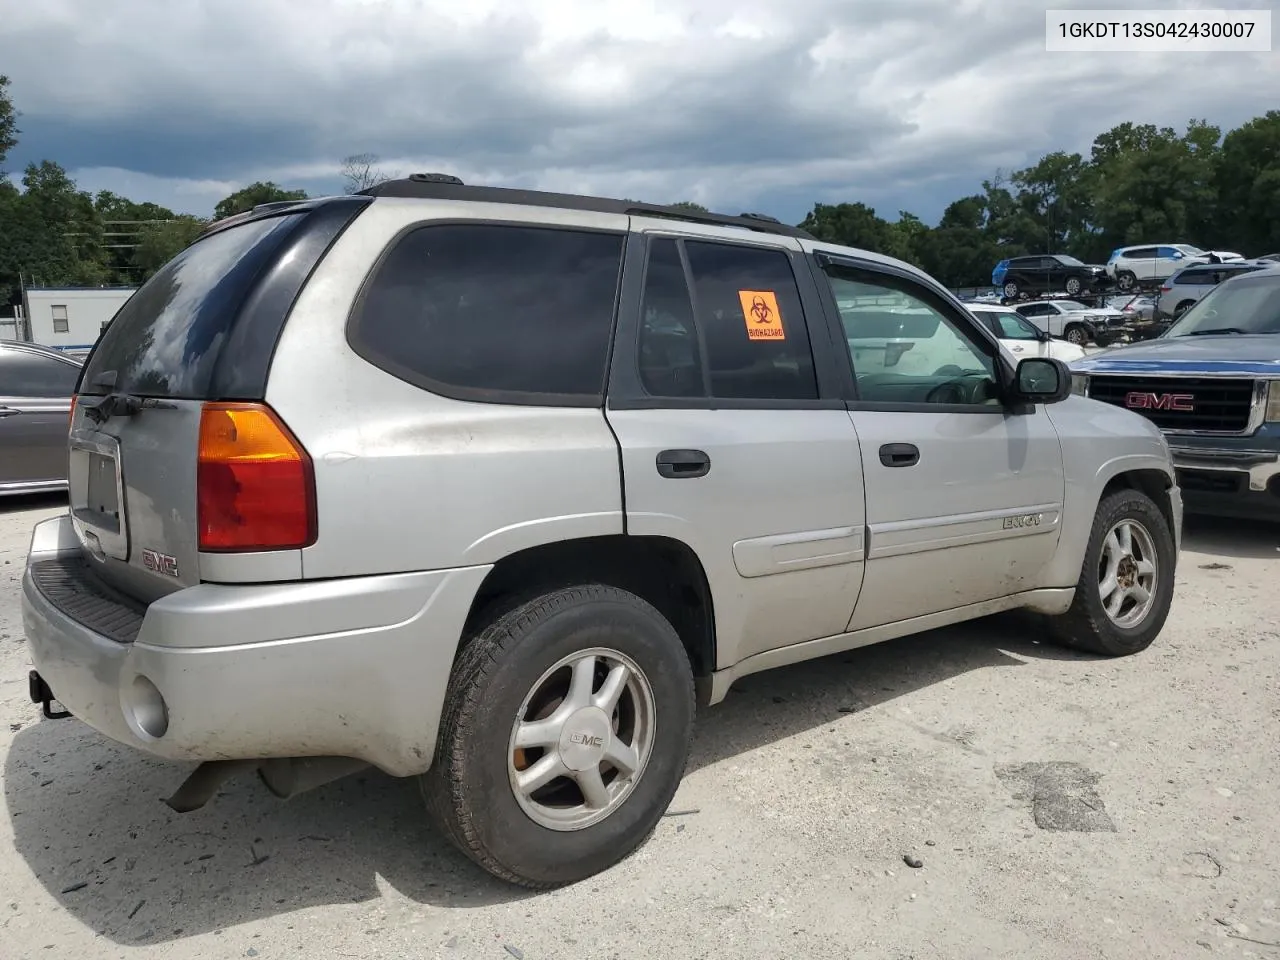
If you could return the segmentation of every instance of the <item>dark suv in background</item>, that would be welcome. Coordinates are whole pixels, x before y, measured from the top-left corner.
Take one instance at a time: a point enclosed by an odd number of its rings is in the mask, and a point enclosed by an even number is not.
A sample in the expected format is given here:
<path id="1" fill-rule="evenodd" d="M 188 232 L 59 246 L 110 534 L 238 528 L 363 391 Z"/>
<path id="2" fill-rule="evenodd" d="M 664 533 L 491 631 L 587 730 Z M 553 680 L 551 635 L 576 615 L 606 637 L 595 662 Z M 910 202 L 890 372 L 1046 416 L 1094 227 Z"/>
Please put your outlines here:
<path id="1" fill-rule="evenodd" d="M 992 271 L 992 284 L 1001 290 L 1005 298 L 1012 299 L 1025 295 L 1063 292 L 1072 297 L 1107 286 L 1109 281 L 1103 266 L 1085 264 L 1068 254 L 1025 256 L 1001 260 Z"/>

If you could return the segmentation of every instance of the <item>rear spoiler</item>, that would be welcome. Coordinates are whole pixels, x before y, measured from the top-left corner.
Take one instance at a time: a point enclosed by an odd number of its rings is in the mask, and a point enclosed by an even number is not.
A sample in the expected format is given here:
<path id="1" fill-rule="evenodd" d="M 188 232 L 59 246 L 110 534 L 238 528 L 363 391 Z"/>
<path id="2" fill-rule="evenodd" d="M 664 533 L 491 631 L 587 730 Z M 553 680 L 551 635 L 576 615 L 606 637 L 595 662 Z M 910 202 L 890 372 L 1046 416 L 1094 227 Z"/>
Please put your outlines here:
<path id="1" fill-rule="evenodd" d="M 196 237 L 196 241 L 215 233 L 251 220 L 281 212 L 293 208 L 304 210 L 313 209 L 322 200 L 328 198 L 309 198 L 300 200 L 275 201 L 256 205 L 250 210 L 213 221 Z"/>

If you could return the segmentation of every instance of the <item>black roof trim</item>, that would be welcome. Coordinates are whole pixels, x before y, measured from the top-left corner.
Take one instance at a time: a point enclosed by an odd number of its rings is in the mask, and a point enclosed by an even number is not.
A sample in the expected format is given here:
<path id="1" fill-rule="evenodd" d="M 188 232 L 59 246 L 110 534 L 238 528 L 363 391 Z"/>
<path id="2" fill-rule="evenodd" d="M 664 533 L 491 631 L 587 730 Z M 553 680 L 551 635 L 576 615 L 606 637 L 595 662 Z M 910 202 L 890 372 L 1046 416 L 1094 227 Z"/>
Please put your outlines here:
<path id="1" fill-rule="evenodd" d="M 813 240 L 812 235 L 802 229 L 784 224 L 774 218 L 759 214 L 748 213 L 737 216 L 700 212 L 662 205 L 588 196 L 511 188 L 466 185 L 454 178 L 441 174 L 416 174 L 407 178 L 386 181 L 361 191 L 359 195 L 373 197 L 446 200 L 512 204 L 662 218 L 709 225 L 734 227 L 757 232 Z"/>

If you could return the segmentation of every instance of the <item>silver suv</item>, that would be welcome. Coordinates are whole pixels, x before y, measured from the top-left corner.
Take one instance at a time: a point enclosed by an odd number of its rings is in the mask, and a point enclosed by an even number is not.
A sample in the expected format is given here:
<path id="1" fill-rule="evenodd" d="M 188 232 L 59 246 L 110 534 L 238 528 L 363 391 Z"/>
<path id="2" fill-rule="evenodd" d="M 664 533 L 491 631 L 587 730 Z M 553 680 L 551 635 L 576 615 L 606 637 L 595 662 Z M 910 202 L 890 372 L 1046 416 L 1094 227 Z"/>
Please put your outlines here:
<path id="1" fill-rule="evenodd" d="M 706 215 L 621 201 L 467 186 L 442 175 L 419 175 L 346 197 L 273 206 L 216 226 L 159 272 L 121 311 L 84 366 L 70 430 L 70 512 L 36 527 L 23 583 L 33 698 L 51 714 L 56 703 L 109 737 L 162 758 L 203 762 L 169 802 L 184 811 L 208 801 L 224 776 L 250 769 L 284 797 L 369 764 L 395 776 L 421 775 L 431 815 L 464 852 L 498 877 L 538 889 L 581 880 L 619 861 L 651 834 L 685 771 L 696 704 L 716 703 L 744 675 L 1018 607 L 1042 613 L 1057 640 L 1107 656 L 1141 652 L 1159 634 L 1170 607 L 1183 508 L 1167 446 L 1154 424 L 1126 410 L 1070 395 L 1070 374 L 1058 359 L 1014 360 L 942 285 L 897 260 L 821 242 L 766 217 Z"/>

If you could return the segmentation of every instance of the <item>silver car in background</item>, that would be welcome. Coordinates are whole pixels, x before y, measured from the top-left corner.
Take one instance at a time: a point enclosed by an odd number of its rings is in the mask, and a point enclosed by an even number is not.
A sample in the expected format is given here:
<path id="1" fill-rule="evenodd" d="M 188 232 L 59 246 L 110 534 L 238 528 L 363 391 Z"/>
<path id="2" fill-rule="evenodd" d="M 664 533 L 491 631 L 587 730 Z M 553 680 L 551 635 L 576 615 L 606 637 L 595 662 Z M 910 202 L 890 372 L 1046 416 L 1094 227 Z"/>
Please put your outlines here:
<path id="1" fill-rule="evenodd" d="M 1226 279 L 1259 270 L 1280 268 L 1280 264 L 1267 261 L 1242 261 L 1217 264 L 1198 264 L 1184 268 L 1173 275 L 1161 286 L 1156 306 L 1156 317 L 1178 318 L 1211 290 Z"/>
<path id="2" fill-rule="evenodd" d="M 16 341 L 0 341 L 0 496 L 27 494 L 66 489 L 68 461 L 67 433 L 73 395 L 82 364 L 52 348 Z"/>

